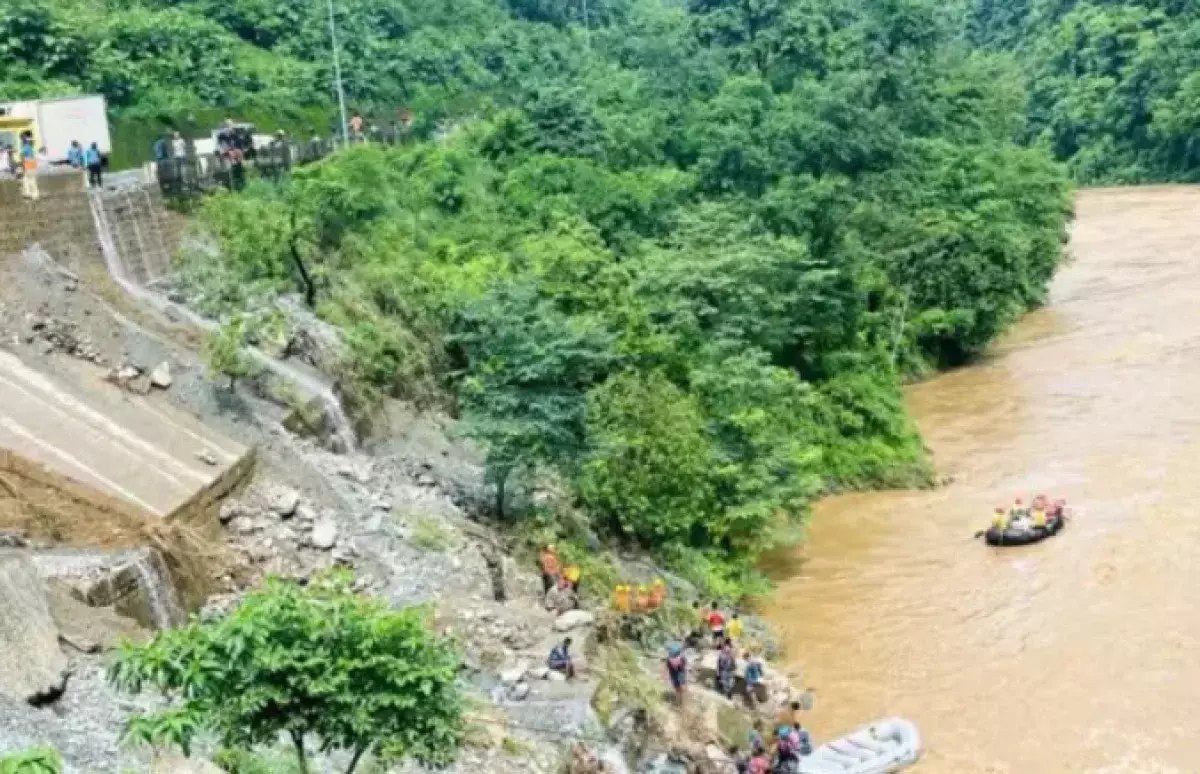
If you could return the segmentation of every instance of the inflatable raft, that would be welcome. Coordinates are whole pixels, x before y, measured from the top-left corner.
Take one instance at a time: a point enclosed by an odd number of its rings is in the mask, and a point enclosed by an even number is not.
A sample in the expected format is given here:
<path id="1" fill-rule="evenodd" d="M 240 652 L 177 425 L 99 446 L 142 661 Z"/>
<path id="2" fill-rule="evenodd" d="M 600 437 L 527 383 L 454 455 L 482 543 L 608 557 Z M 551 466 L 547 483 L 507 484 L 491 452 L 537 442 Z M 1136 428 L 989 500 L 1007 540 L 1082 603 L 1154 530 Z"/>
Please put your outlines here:
<path id="1" fill-rule="evenodd" d="M 873 723 L 815 749 L 812 754 L 801 758 L 796 774 L 889 774 L 900 771 L 915 763 L 921 755 L 920 737 L 915 724 L 901 718 L 888 718 Z"/>
<path id="2" fill-rule="evenodd" d="M 1058 533 L 1065 525 L 1065 520 L 1061 517 L 1055 517 L 1048 520 L 1044 528 L 1034 527 L 1020 528 L 1010 527 L 1004 530 L 999 530 L 993 527 L 987 530 L 985 534 L 985 539 L 988 545 L 997 546 L 1019 546 L 1039 542 Z"/>

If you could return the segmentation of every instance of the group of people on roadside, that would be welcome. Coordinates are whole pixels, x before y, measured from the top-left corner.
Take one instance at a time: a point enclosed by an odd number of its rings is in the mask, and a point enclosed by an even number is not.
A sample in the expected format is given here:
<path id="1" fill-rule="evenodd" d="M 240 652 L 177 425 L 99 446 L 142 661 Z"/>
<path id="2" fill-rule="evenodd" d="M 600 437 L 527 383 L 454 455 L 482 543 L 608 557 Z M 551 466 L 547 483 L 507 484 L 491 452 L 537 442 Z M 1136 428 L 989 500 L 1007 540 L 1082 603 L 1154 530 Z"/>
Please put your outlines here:
<path id="1" fill-rule="evenodd" d="M 997 507 L 994 511 L 991 522 L 991 527 L 1002 531 L 1010 528 L 1017 529 L 1045 529 L 1052 520 L 1064 518 L 1067 500 L 1060 498 L 1051 502 L 1045 495 L 1039 494 L 1034 499 L 1030 506 L 1026 507 L 1019 496 L 1010 508 Z"/>
<path id="2" fill-rule="evenodd" d="M 32 131 L 26 131 L 20 134 L 18 147 L 0 146 L 0 178 L 20 177 L 22 185 L 22 196 L 28 200 L 35 201 L 41 198 L 38 176 L 50 168 L 51 162 L 46 146 L 36 147 Z M 86 174 L 86 187 L 99 189 L 103 184 L 103 155 L 96 141 L 86 146 L 74 139 L 68 148 L 66 161 L 70 168 Z"/>
<path id="3" fill-rule="evenodd" d="M 99 189 L 103 187 L 103 157 L 97 142 L 93 142 L 85 148 L 79 141 L 75 140 L 71 144 L 68 150 L 68 163 L 74 169 L 87 172 L 87 187 Z"/>

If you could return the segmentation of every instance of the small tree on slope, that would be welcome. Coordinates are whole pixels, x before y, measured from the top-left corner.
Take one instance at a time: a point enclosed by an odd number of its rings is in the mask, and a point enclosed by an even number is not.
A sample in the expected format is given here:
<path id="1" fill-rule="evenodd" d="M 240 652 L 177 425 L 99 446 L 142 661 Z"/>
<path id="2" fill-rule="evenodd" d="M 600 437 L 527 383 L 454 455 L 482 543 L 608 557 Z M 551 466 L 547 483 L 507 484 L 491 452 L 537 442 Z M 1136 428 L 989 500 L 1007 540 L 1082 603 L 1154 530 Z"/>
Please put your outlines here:
<path id="1" fill-rule="evenodd" d="M 450 643 L 429 630 L 423 608 L 389 611 L 381 602 L 353 594 L 348 573 L 319 576 L 306 589 L 276 578 L 248 596 L 232 614 L 219 620 L 195 620 L 185 628 L 161 632 L 151 644 L 122 646 L 108 676 L 117 687 L 132 693 L 158 688 L 170 702 L 161 712 L 134 716 L 126 727 L 125 738 L 158 746 L 177 746 L 187 755 L 198 732 L 213 732 L 226 747 L 245 749 L 274 745 L 282 733 L 292 740 L 300 772 L 309 772 L 310 743 L 323 752 L 342 750 L 352 754 L 346 774 L 351 774 L 368 752 L 388 760 L 409 757 L 434 766 L 452 761 L 462 736 L 462 703 L 455 680 L 460 659 Z"/>

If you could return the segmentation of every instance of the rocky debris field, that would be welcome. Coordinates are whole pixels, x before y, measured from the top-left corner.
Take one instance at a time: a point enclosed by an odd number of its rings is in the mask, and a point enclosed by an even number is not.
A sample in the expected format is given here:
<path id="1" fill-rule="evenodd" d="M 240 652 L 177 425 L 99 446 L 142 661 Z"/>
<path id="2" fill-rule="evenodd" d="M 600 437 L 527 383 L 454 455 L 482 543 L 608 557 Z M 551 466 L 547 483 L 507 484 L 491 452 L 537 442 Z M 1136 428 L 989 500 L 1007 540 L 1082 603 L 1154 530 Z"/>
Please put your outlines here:
<path id="1" fill-rule="evenodd" d="M 534 567 L 515 564 L 490 526 L 473 518 L 487 509 L 480 458 L 469 446 L 454 440 L 449 420 L 393 403 L 380 417 L 388 430 L 364 450 L 337 455 L 318 437 L 298 437 L 285 428 L 291 410 L 243 385 L 233 390 L 209 378 L 195 351 L 196 337 L 176 321 L 119 307 L 35 248 L 0 268 L 0 341 L 50 373 L 61 356 L 87 360 L 106 373 L 112 387 L 172 402 L 238 441 L 258 448 L 259 469 L 249 486 L 220 505 L 217 589 L 199 612 L 210 616 L 230 609 L 267 574 L 304 581 L 334 565 L 353 569 L 359 589 L 397 605 L 430 604 L 438 627 L 457 636 L 464 649 L 463 681 L 471 694 L 471 742 L 450 772 L 512 774 L 560 772 L 569 742 L 582 738 L 603 755 L 620 758 L 620 739 L 611 743 L 592 706 L 598 677 L 586 658 L 597 636 L 594 613 L 544 599 Z M 140 704 L 114 694 L 102 678 L 106 655 L 118 632 L 139 634 L 139 626 L 107 607 L 114 599 L 92 595 L 77 577 L 37 590 L 37 584 L 14 582 L 0 592 L 0 607 L 20 605 L 31 632 L 0 626 L 0 645 L 28 637 L 63 643 L 63 649 L 43 647 L 36 665 L 0 657 L 0 752 L 38 743 L 51 743 L 62 752 L 71 773 L 146 769 L 146 756 L 115 744 L 124 718 Z M 676 752 L 694 761 L 713 757 L 706 744 L 720 738 L 717 715 L 737 709 L 712 691 L 698 690 L 701 699 L 683 715 L 666 711 L 654 727 Z M 336 345 L 331 332 L 314 323 L 294 325 L 280 353 L 318 369 L 329 367 Z M 547 654 L 565 635 L 573 637 L 579 679 L 567 682 L 544 666 Z M 56 610 L 91 610 L 86 627 L 52 622 Z M 628 567 L 635 576 L 658 572 L 632 556 Z M 651 680 L 661 680 L 659 662 L 645 664 Z M 696 654 L 701 678 L 713 656 Z M 663 759 L 655 772 L 678 772 Z M 292 310 L 290 320 L 305 321 L 304 310 Z M 772 690 L 787 692 L 772 674 Z"/>

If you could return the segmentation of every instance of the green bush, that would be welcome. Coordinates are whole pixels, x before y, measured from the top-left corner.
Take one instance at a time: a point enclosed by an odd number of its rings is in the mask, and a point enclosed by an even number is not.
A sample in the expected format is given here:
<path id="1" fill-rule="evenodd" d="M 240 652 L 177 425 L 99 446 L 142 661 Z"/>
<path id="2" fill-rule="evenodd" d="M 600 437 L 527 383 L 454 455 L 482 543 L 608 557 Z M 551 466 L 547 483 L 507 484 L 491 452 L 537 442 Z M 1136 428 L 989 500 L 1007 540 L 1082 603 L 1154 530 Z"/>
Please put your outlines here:
<path id="1" fill-rule="evenodd" d="M 61 758 L 57 751 L 48 747 L 34 747 L 23 751 L 5 756 L 0 759 L 0 774 L 61 774 L 63 767 Z"/>
<path id="2" fill-rule="evenodd" d="M 228 749 L 249 751 L 275 745 L 282 734 L 292 739 L 298 772 L 309 772 L 310 741 L 323 751 L 344 750 L 352 755 L 346 774 L 353 772 L 364 756 L 372 754 L 388 759 L 411 757 L 434 766 L 452 761 L 462 736 L 462 702 L 456 682 L 459 658 L 449 642 L 429 631 L 426 611 L 416 608 L 394 612 L 378 601 L 354 594 L 348 574 L 335 573 L 317 578 L 305 588 L 274 578 L 249 596 L 227 618 L 195 621 L 184 628 L 161 632 L 150 644 L 122 646 L 108 676 L 118 688 L 136 694 L 148 689 L 162 692 L 168 701 L 160 711 L 133 716 L 125 730 L 125 739 L 148 744 L 178 746 L 188 755 L 198 734 L 211 733 Z"/>

